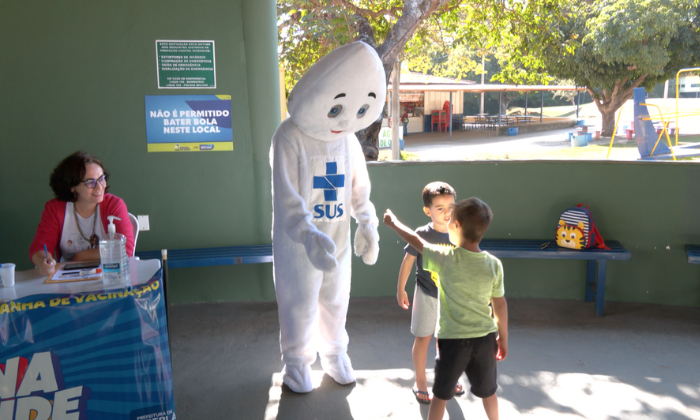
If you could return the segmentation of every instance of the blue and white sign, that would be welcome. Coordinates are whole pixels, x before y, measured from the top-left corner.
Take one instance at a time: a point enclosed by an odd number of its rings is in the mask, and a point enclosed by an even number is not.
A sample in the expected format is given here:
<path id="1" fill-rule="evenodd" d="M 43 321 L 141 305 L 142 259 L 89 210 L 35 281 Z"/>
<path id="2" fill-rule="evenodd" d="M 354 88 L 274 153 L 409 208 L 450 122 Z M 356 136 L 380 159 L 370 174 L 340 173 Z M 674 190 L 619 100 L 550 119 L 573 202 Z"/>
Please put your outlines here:
<path id="1" fill-rule="evenodd" d="M 148 152 L 214 151 L 233 150 L 232 120 L 231 111 L 231 95 L 160 95 L 160 96 L 145 96 L 146 123 Z"/>

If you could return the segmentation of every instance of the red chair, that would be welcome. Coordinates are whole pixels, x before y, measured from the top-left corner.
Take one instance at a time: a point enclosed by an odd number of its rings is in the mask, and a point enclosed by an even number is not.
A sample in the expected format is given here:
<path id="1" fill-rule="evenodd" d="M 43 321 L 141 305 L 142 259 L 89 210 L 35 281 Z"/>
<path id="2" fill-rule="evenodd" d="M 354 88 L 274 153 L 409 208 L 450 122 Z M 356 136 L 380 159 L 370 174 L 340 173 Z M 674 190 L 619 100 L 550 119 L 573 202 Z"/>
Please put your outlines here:
<path id="1" fill-rule="evenodd" d="M 433 129 L 436 123 L 438 127 L 438 131 L 440 131 L 440 111 L 431 111 L 431 132 L 435 131 Z"/>
<path id="2" fill-rule="evenodd" d="M 441 131 L 448 131 L 448 120 L 447 113 L 444 111 L 440 111 L 439 116 L 439 124 Z"/>

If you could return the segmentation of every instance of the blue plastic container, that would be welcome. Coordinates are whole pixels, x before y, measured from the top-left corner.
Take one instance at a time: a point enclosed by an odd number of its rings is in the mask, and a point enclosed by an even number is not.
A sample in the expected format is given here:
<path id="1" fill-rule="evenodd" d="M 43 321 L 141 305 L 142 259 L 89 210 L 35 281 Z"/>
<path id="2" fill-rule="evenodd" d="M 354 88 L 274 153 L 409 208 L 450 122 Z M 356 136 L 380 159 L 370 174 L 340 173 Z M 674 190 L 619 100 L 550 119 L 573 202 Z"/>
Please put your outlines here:
<path id="1" fill-rule="evenodd" d="M 508 130 L 508 134 L 509 136 L 513 136 L 518 134 L 518 127 L 509 127 Z"/>
<path id="2" fill-rule="evenodd" d="M 571 146 L 574 147 L 584 147 L 588 145 L 588 140 L 589 136 L 585 132 L 584 134 L 575 136 L 572 139 Z"/>

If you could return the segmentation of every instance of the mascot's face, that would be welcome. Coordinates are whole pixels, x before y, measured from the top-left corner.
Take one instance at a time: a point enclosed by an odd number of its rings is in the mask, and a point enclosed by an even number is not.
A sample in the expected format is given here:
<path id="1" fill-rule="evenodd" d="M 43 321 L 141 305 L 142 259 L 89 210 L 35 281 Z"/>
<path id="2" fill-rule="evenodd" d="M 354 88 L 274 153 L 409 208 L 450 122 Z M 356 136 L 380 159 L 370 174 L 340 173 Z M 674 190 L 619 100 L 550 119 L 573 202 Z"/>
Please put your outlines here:
<path id="1" fill-rule="evenodd" d="M 385 73 L 381 62 L 375 50 L 363 42 L 356 42 L 338 48 L 326 55 L 311 67 L 295 86 L 288 100 L 288 108 L 292 121 L 305 134 L 318 140 L 332 141 L 365 128 L 377 120 L 383 109 L 386 93 Z"/>

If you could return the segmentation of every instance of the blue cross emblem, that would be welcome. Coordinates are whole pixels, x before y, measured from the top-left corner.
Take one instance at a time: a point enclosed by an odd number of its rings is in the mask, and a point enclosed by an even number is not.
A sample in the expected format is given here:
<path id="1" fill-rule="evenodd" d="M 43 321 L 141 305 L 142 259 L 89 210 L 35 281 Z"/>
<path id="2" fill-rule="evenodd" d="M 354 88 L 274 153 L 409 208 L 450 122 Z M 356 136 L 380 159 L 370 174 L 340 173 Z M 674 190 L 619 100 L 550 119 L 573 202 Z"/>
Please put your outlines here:
<path id="1" fill-rule="evenodd" d="M 337 194 L 337 188 L 344 188 L 345 175 L 336 173 L 338 172 L 337 166 L 337 162 L 326 162 L 326 176 L 313 176 L 313 189 L 324 189 L 324 197 L 325 201 L 338 201 Z"/>

